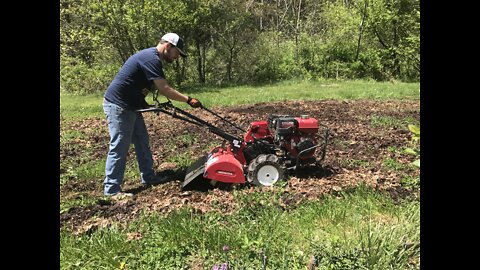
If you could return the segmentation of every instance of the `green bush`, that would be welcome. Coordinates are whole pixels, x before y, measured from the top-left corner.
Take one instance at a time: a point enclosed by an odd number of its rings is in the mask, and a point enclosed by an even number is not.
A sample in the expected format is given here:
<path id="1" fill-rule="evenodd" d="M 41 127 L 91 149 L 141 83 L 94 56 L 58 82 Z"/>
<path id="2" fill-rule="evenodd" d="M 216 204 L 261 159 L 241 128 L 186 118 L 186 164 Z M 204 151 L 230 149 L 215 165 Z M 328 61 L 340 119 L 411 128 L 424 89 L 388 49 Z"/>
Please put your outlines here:
<path id="1" fill-rule="evenodd" d="M 293 47 L 286 41 L 282 38 L 278 32 L 273 31 L 260 34 L 256 46 L 258 50 L 264 52 L 256 55 L 256 60 L 251 70 L 252 74 L 251 74 L 256 82 L 271 82 L 280 80 L 290 76 L 287 74 L 294 65 L 293 62 Z"/>
<path id="2" fill-rule="evenodd" d="M 90 66 L 79 60 L 65 56 L 61 58 L 60 75 L 60 91 L 77 94 L 90 94 L 105 91 L 116 74 L 119 67 L 115 65 L 98 64 Z"/>

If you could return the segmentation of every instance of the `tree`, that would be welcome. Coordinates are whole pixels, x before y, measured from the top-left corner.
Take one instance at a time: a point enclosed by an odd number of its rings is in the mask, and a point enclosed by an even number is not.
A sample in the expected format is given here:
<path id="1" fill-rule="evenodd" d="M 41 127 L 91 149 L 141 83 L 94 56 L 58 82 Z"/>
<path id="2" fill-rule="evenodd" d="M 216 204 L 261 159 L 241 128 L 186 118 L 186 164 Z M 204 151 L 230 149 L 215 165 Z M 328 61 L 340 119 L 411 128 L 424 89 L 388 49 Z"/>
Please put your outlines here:
<path id="1" fill-rule="evenodd" d="M 419 52 L 420 46 L 419 34 L 420 20 L 420 11 L 419 0 L 371 0 L 368 11 L 369 13 L 367 22 L 369 34 L 377 41 L 383 53 L 385 61 L 385 68 L 390 72 L 392 77 L 411 77 L 412 69 L 416 70 L 418 75 L 420 70 Z"/>

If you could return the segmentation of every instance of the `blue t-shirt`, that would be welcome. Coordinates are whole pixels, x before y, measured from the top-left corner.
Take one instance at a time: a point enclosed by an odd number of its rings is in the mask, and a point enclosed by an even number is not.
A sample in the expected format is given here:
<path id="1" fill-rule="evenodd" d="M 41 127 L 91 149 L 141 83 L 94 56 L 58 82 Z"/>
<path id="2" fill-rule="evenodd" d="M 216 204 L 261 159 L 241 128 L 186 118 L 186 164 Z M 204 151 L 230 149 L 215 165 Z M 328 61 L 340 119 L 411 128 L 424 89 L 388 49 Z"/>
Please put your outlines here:
<path id="1" fill-rule="evenodd" d="M 133 110 L 142 108 L 145 103 L 145 96 L 141 93 L 144 88 L 150 89 L 153 85 L 153 80 L 161 78 L 165 78 L 162 65 L 158 51 L 154 46 L 140 51 L 129 57 L 107 89 L 104 98 L 108 101 L 126 109 Z"/>

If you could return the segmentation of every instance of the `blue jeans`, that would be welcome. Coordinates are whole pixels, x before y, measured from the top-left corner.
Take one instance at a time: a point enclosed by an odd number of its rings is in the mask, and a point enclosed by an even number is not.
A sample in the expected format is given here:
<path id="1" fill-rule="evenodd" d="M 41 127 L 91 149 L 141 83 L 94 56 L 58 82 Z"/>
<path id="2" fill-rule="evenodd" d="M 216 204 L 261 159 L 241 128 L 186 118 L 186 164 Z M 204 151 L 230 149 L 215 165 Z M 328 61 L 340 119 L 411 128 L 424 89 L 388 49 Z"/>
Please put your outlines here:
<path id="1" fill-rule="evenodd" d="M 104 100 L 103 107 L 107 120 L 110 137 L 109 148 L 106 163 L 104 185 L 104 195 L 113 195 L 122 191 L 121 186 L 123 182 L 127 156 L 131 142 L 134 144 L 136 156 L 141 177 L 141 183 L 147 183 L 153 181 L 156 176 L 153 167 L 153 160 L 149 145 L 149 137 L 142 114 L 130 110 L 124 109 L 114 104 Z"/>

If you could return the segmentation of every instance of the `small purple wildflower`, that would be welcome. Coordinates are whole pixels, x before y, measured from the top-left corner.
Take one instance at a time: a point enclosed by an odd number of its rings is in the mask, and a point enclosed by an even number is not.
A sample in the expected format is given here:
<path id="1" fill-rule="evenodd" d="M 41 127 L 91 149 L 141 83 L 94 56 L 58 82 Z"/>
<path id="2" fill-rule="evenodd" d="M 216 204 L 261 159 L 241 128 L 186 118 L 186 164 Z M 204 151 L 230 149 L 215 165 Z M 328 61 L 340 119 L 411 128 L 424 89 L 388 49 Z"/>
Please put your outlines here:
<path id="1" fill-rule="evenodd" d="M 214 265 L 212 269 L 213 270 L 219 270 L 219 266 L 218 265 Z"/>
<path id="2" fill-rule="evenodd" d="M 228 263 L 222 263 L 221 266 L 220 270 L 228 270 Z"/>
<path id="3" fill-rule="evenodd" d="M 223 249 L 224 252 L 228 252 L 230 248 L 228 247 L 230 246 L 225 245 L 224 244 Z"/>

